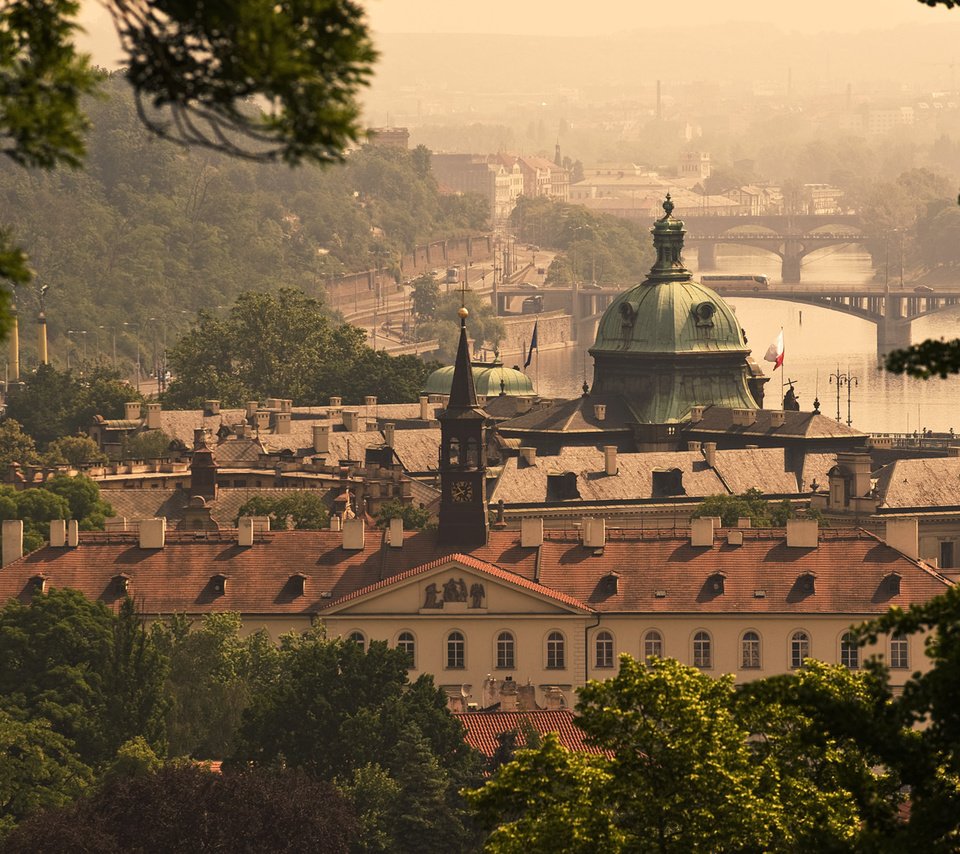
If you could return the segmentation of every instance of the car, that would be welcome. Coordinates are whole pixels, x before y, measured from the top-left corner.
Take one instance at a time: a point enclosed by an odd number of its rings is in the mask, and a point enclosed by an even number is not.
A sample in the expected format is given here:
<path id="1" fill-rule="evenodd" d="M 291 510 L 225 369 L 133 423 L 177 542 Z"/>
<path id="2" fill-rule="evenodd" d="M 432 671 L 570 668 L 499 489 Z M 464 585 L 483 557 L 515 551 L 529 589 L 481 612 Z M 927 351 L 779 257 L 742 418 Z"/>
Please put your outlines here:
<path id="1" fill-rule="evenodd" d="M 914 288 L 915 293 L 934 293 L 934 289 L 928 286 L 921 285 Z"/>

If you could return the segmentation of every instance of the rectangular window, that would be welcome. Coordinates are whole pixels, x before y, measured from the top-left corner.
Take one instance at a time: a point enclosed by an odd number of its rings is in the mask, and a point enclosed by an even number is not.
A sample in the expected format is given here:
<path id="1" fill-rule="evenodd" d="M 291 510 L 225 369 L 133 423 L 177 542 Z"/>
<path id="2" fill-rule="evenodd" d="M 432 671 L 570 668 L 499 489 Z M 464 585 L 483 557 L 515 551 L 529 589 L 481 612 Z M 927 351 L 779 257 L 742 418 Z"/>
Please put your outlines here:
<path id="1" fill-rule="evenodd" d="M 894 635 L 890 641 L 890 667 L 893 669 L 905 669 L 909 668 L 909 652 L 908 641 L 906 637 L 902 635 Z"/>
<path id="2" fill-rule="evenodd" d="M 954 543 L 951 541 L 940 543 L 940 559 L 939 564 L 940 568 L 954 568 Z"/>
<path id="3" fill-rule="evenodd" d="M 513 636 L 504 633 L 499 636 L 497 643 L 497 669 L 515 669 L 515 650 Z"/>
<path id="4" fill-rule="evenodd" d="M 547 669 L 565 669 L 564 642 L 562 636 L 555 633 L 549 637 L 547 644 L 547 661 L 546 665 Z"/>

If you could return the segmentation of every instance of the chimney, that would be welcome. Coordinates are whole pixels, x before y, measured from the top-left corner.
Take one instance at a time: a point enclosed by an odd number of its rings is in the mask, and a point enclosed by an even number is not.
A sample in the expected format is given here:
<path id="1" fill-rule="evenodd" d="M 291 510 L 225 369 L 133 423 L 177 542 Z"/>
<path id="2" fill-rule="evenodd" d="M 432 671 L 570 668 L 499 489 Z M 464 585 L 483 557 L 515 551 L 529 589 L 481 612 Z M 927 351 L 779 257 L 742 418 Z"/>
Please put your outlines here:
<path id="1" fill-rule="evenodd" d="M 266 409 L 279 411 L 281 409 L 282 401 L 276 398 L 269 398 L 266 400 L 265 407 Z"/>
<path id="2" fill-rule="evenodd" d="M 331 396 L 329 399 L 329 407 L 335 409 L 339 409 L 342 405 L 342 396 Z"/>
<path id="3" fill-rule="evenodd" d="M 735 529 L 728 531 L 727 538 L 728 545 L 735 546 L 742 546 L 744 539 L 743 529 Z"/>
<path id="4" fill-rule="evenodd" d="M 906 519 L 893 519 L 886 521 L 884 540 L 887 545 L 899 551 L 911 559 L 919 559 L 918 534 L 918 518 L 908 518 Z"/>
<path id="5" fill-rule="evenodd" d="M 588 548 L 605 548 L 605 518 L 599 518 L 585 517 L 582 521 L 582 533 L 583 545 Z"/>
<path id="6" fill-rule="evenodd" d="M 606 408 L 606 404 L 594 404 L 594 415 L 596 420 L 601 422 L 605 420 Z"/>
<path id="7" fill-rule="evenodd" d="M 499 700 L 499 687 L 497 679 L 488 673 L 482 684 L 481 693 L 481 707 L 488 708 L 496 704 Z"/>
<path id="8" fill-rule="evenodd" d="M 314 453 L 323 454 L 329 453 L 329 446 L 330 424 L 327 422 L 314 424 L 312 428 Z"/>
<path id="9" fill-rule="evenodd" d="M 255 426 L 258 432 L 268 433 L 270 427 L 271 413 L 269 410 L 263 409 L 265 410 L 258 409 L 254 414 L 255 422 Z"/>
<path id="10" fill-rule="evenodd" d="M 147 429 L 161 429 L 161 404 L 156 402 L 149 402 L 145 404 L 146 414 L 146 425 Z"/>
<path id="11" fill-rule="evenodd" d="M 203 410 L 205 416 L 215 416 L 220 414 L 220 401 L 211 399 L 204 402 Z"/>
<path id="12" fill-rule="evenodd" d="M 330 520 L 330 530 L 336 532 L 340 532 L 342 529 L 342 521 L 340 515 L 331 515 Z"/>
<path id="13" fill-rule="evenodd" d="M 293 399 L 282 399 L 281 402 L 281 411 L 287 413 L 292 413 L 293 403 Z"/>
<path id="14" fill-rule="evenodd" d="M 432 420 L 433 414 L 429 401 L 429 397 L 426 395 L 420 395 L 419 399 L 420 409 L 420 420 L 424 421 L 428 421 Z"/>
<path id="15" fill-rule="evenodd" d="M 125 420 L 139 420 L 141 417 L 141 404 L 138 402 L 127 402 L 124 404 L 125 410 Z"/>
<path id="16" fill-rule="evenodd" d="M 690 412 L 690 417 L 689 419 L 691 424 L 695 424 L 701 422 L 702 420 L 705 408 L 704 406 L 692 406 Z"/>
<path id="17" fill-rule="evenodd" d="M 703 442 L 703 451 L 704 457 L 709 467 L 714 468 L 716 461 L 716 454 L 717 446 L 715 442 Z"/>
<path id="18" fill-rule="evenodd" d="M 377 397 L 373 395 L 367 395 L 364 399 L 365 403 L 365 407 L 370 408 L 375 408 L 377 405 Z"/>
<path id="19" fill-rule="evenodd" d="M 542 517 L 525 517 L 521 519 L 521 547 L 526 548 L 540 547 L 543 543 L 543 521 Z"/>
<path id="20" fill-rule="evenodd" d="M 250 419 L 254 418 L 259 408 L 259 401 L 246 401 L 246 417 Z"/>
<path id="21" fill-rule="evenodd" d="M 561 710 L 567 707 L 565 696 L 559 687 L 555 686 L 549 686 L 544 689 L 544 708 L 549 711 L 556 710 Z"/>
<path id="22" fill-rule="evenodd" d="M 691 537 L 691 546 L 696 547 L 712 547 L 714 543 L 714 523 L 715 521 L 713 517 L 703 517 L 699 518 L 691 519 L 690 529 Z"/>
<path id="23" fill-rule="evenodd" d="M 67 539 L 66 524 L 66 520 L 60 519 L 50 520 L 49 531 L 49 536 L 50 546 L 56 548 L 61 548 L 66 546 Z"/>
<path id="24" fill-rule="evenodd" d="M 536 700 L 536 693 L 534 685 L 528 682 L 527 684 L 518 687 L 518 708 L 525 711 L 534 711 L 537 709 Z"/>
<path id="25" fill-rule="evenodd" d="M 78 520 L 72 519 L 67 521 L 66 544 L 68 547 L 75 548 L 79 545 L 79 531 Z"/>
<path id="26" fill-rule="evenodd" d="M 110 517 L 105 520 L 105 531 L 110 532 L 126 532 L 128 529 L 126 517 Z"/>
<path id="27" fill-rule="evenodd" d="M 253 517 L 247 516 L 241 516 L 238 521 L 238 545 L 241 547 L 251 547 L 254 542 L 254 521 Z"/>
<path id="28" fill-rule="evenodd" d="M 752 426 L 756 421 L 756 410 L 752 409 L 732 409 L 732 421 L 735 426 Z"/>
<path id="29" fill-rule="evenodd" d="M 787 540 L 786 544 L 788 548 L 816 548 L 818 544 L 818 522 L 814 519 L 788 519 L 786 525 Z"/>
<path id="30" fill-rule="evenodd" d="M 166 517 L 159 518 L 146 519 L 139 521 L 139 547 L 142 549 L 162 549 L 165 544 Z"/>
<path id="31" fill-rule="evenodd" d="M 739 517 L 737 521 L 737 528 L 744 529 L 748 529 L 752 528 L 752 521 L 750 517 Z"/>
<path id="32" fill-rule="evenodd" d="M 690 451 L 700 453 L 702 452 L 702 443 L 699 441 L 688 441 L 687 446 L 687 450 Z"/>
<path id="33" fill-rule="evenodd" d="M 399 518 L 391 518 L 387 536 L 388 545 L 392 548 L 402 548 L 404 539 L 403 519 Z"/>
<path id="34" fill-rule="evenodd" d="M 535 447 L 522 446 L 519 450 L 520 456 L 526 466 L 536 466 L 537 451 Z"/>
<path id="35" fill-rule="evenodd" d="M 354 518 L 343 521 L 342 534 L 342 546 L 344 550 L 360 551 L 364 549 L 365 529 L 365 524 L 363 518 Z"/>
<path id="36" fill-rule="evenodd" d="M 5 566 L 23 557 L 23 520 L 2 520 L 2 557 L 2 566 Z"/>
<path id="37" fill-rule="evenodd" d="M 507 676 L 502 683 L 500 687 L 500 711 L 509 712 L 516 711 L 518 706 L 518 687 L 511 677 Z"/>
<path id="38" fill-rule="evenodd" d="M 617 446 L 613 445 L 603 446 L 605 473 L 608 476 L 616 475 L 618 471 L 617 460 Z"/>
<path id="39" fill-rule="evenodd" d="M 385 445 L 391 449 L 394 445 L 395 427 L 395 423 L 389 422 L 384 424 L 383 433 L 384 431 Z"/>
<path id="40" fill-rule="evenodd" d="M 771 427 L 780 427 L 784 426 L 785 420 L 785 412 L 781 410 L 775 410 L 770 412 L 771 422 Z"/>
<path id="41" fill-rule="evenodd" d="M 361 424 L 362 419 L 359 414 L 358 410 L 344 410 L 342 413 L 342 422 L 345 430 L 349 432 L 356 432 L 362 429 Z"/>
<path id="42" fill-rule="evenodd" d="M 278 435 L 289 435 L 291 430 L 291 413 L 283 411 L 276 411 L 273 413 L 274 425 L 274 432 Z"/>

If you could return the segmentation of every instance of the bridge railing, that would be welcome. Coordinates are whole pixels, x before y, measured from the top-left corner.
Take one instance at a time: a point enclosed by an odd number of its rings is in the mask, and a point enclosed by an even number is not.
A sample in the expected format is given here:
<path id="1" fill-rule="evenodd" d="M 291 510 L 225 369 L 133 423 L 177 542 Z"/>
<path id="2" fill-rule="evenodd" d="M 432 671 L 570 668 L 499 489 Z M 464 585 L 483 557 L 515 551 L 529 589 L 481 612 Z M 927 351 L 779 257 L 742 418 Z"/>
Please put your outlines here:
<path id="1" fill-rule="evenodd" d="M 945 450 L 950 447 L 960 445 L 960 436 L 956 436 L 952 433 L 941 433 L 907 432 L 895 433 L 870 433 L 870 443 L 879 447 L 939 450 Z"/>

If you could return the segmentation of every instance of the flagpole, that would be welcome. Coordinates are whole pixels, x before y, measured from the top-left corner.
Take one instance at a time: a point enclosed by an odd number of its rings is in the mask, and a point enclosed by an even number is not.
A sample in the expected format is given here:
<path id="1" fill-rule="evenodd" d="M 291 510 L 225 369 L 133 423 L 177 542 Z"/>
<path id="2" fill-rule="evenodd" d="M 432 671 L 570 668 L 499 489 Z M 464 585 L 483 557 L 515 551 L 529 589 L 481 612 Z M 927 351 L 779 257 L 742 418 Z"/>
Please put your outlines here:
<path id="1" fill-rule="evenodd" d="M 781 370 L 781 397 L 780 408 L 782 411 L 785 392 L 785 369 L 784 365 L 785 359 L 785 345 L 783 351 L 783 358 L 781 358 L 780 366 Z M 783 327 L 781 327 L 781 339 L 782 341 Z"/>

